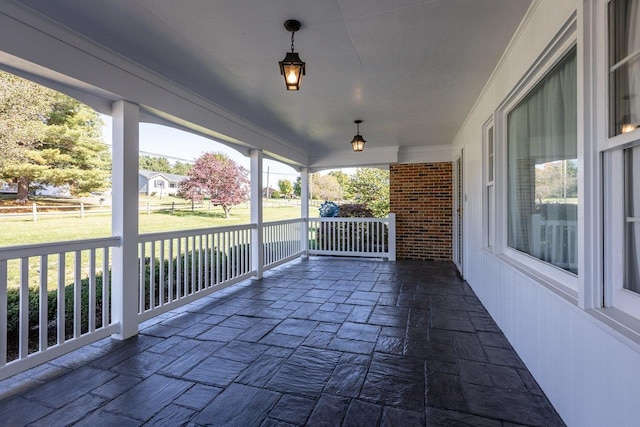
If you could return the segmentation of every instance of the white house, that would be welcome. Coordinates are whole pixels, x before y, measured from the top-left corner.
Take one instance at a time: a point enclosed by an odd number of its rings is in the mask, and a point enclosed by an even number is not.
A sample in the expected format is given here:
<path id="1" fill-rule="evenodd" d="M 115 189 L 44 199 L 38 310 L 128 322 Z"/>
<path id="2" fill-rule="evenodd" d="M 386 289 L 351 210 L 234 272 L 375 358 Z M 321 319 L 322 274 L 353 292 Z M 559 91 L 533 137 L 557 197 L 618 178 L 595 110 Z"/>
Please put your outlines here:
<path id="1" fill-rule="evenodd" d="M 640 243 L 640 0 L 465 0 L 373 2 L 367 0 L 208 2 L 105 1 L 101 2 L 6 0 L 0 4 L 0 67 L 63 91 L 114 117 L 113 165 L 114 201 L 114 324 L 108 332 L 122 339 L 137 334 L 137 323 L 127 320 L 136 312 L 137 248 L 137 192 L 125 185 L 137 178 L 138 123 L 148 121 L 186 129 L 222 141 L 251 157 L 252 200 L 258 201 L 262 190 L 262 157 L 278 159 L 299 169 L 306 189 L 310 172 L 329 168 L 371 166 L 399 168 L 391 183 L 392 198 L 429 175 L 404 173 L 412 165 L 445 165 L 436 176 L 453 186 L 453 210 L 438 207 L 453 224 L 453 231 L 437 239 L 451 242 L 451 258 L 491 314 L 565 422 L 574 426 L 637 426 L 640 414 Z M 295 48 L 307 65 L 299 91 L 286 91 L 277 64 L 294 44 L 282 22 L 295 17 L 303 24 L 295 34 Z M 428 246 L 415 239 L 401 240 L 407 258 Z M 251 203 L 253 230 L 262 227 L 261 203 Z M 407 203 L 416 208 L 440 190 L 415 194 Z M 367 140 L 363 152 L 353 152 L 350 142 L 357 131 Z M 430 237 L 428 227 L 411 237 Z"/>
<path id="2" fill-rule="evenodd" d="M 139 193 L 149 195 L 156 195 L 160 196 L 165 195 L 175 195 L 179 190 L 179 185 L 181 181 L 187 178 L 186 176 L 162 172 L 157 172 L 141 169 L 139 172 L 138 187 Z"/>

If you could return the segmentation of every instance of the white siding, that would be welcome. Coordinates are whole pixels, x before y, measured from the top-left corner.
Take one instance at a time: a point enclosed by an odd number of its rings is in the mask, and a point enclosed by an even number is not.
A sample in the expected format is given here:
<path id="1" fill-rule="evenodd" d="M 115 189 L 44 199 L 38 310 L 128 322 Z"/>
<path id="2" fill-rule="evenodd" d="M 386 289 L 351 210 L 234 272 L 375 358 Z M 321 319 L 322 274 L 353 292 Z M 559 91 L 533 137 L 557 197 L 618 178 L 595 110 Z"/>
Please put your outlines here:
<path id="1" fill-rule="evenodd" d="M 454 154 L 465 149 L 465 191 L 467 198 L 465 204 L 465 244 L 464 275 L 567 424 L 578 426 L 613 426 L 638 425 L 640 418 L 640 406 L 635 400 L 640 394 L 640 346 L 622 336 L 618 331 L 604 323 L 591 313 L 580 308 L 576 302 L 561 296 L 530 275 L 522 272 L 503 259 L 482 248 L 483 211 L 482 206 L 483 185 L 482 174 L 482 133 L 483 125 L 521 80 L 558 33 L 577 11 L 581 0 L 541 0 L 536 2 L 493 77 L 487 85 L 454 142 Z M 498 174 L 495 180 L 505 179 Z M 496 154 L 502 147 L 497 144 Z M 497 202 L 496 211 L 502 207 Z"/>

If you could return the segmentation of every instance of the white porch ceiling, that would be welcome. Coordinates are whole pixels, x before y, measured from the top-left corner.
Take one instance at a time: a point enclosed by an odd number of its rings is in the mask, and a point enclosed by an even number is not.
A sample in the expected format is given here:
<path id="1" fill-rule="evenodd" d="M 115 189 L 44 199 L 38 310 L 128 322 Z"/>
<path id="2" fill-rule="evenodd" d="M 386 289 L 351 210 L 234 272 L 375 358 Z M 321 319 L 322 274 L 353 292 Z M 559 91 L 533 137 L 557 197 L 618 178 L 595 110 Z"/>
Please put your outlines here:
<path id="1" fill-rule="evenodd" d="M 388 163 L 403 157 L 397 153 L 428 153 L 450 145 L 530 5 L 530 0 L 144 0 L 18 0 L 23 4 L 95 42 L 194 92 L 309 154 L 310 166 L 322 167 Z M 308 66 L 300 92 L 286 92 L 277 64 L 289 49 L 291 36 L 282 26 L 286 19 L 300 19 L 303 28 L 295 35 L 295 49 Z M 354 119 L 362 119 L 361 132 L 366 140 L 365 155 L 351 152 L 349 142 L 355 133 Z M 286 151 L 277 154 L 286 158 Z"/>

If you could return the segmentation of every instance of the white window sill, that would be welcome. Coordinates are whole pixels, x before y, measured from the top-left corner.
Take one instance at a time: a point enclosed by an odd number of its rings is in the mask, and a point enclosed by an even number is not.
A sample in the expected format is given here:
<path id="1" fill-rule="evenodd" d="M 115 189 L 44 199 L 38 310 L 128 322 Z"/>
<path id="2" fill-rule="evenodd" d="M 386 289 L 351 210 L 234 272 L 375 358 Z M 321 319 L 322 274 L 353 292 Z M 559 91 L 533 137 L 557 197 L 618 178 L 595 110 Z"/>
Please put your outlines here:
<path id="1" fill-rule="evenodd" d="M 578 304 L 578 295 L 577 291 L 558 281 L 549 276 L 542 273 L 536 269 L 521 262 L 508 255 L 502 254 L 497 255 L 497 259 L 530 278 L 534 280 L 542 286 L 573 304 L 577 306 Z"/>
<path id="2" fill-rule="evenodd" d="M 637 353 L 640 353 L 640 320 L 612 307 L 586 310 L 584 312 L 593 320 L 595 324 L 614 337 L 628 346 Z"/>

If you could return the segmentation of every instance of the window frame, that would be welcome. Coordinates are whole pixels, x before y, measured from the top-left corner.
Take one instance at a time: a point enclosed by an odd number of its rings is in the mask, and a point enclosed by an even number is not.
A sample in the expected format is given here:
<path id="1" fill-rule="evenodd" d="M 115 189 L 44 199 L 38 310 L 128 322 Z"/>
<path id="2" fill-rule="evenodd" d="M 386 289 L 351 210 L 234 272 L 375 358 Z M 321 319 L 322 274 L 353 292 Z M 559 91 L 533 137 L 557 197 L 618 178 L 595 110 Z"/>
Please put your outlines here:
<path id="1" fill-rule="evenodd" d="M 626 260 L 625 241 L 625 217 L 626 213 L 625 174 L 624 150 L 636 146 L 640 146 L 640 127 L 626 133 L 610 136 L 612 93 L 611 95 L 609 56 L 610 48 L 609 5 L 612 0 L 600 1 L 598 11 L 603 30 L 601 43 L 599 51 L 601 67 L 600 72 L 601 77 L 598 86 L 601 88 L 605 104 L 599 112 L 604 124 L 604 133 L 598 140 L 598 154 L 602 157 L 603 169 L 603 198 L 602 202 L 603 218 L 604 242 L 603 266 L 604 274 L 603 285 L 604 289 L 603 302 L 604 307 L 612 307 L 636 318 L 640 318 L 640 294 L 631 291 L 624 288 Z"/>
<path id="2" fill-rule="evenodd" d="M 577 301 L 579 289 L 579 279 L 582 269 L 582 258 L 578 255 L 578 275 L 577 275 L 508 246 L 507 241 L 508 197 L 507 118 L 510 112 L 523 100 L 527 97 L 530 93 L 554 67 L 562 61 L 578 44 L 577 35 L 577 18 L 574 14 L 565 24 L 558 33 L 553 42 L 546 49 L 496 110 L 494 130 L 495 169 L 494 178 L 494 185 L 496 197 L 496 229 L 495 250 L 502 258 L 527 274 L 532 274 L 539 278 L 545 284 L 557 290 L 571 299 Z M 580 169 L 582 152 L 580 148 L 580 138 L 577 139 L 578 163 Z M 578 108 L 580 104 L 580 73 L 578 69 Z M 578 211 L 585 202 L 579 198 Z M 578 48 L 576 52 L 578 62 L 580 59 Z M 581 124 L 579 116 L 577 125 L 579 130 Z M 579 196 L 582 183 L 578 182 Z"/>
<path id="3" fill-rule="evenodd" d="M 606 52 L 605 58 L 606 62 L 606 91 L 607 95 L 606 99 L 607 105 L 607 118 L 606 122 L 608 139 L 613 139 L 614 137 L 633 132 L 639 133 L 640 129 L 639 125 L 635 130 L 628 132 L 621 131 L 621 133 L 611 136 L 611 130 L 613 125 L 611 116 L 612 108 L 611 104 L 614 99 L 613 97 L 610 76 L 611 78 L 611 72 L 640 59 L 640 48 L 638 48 L 633 51 L 613 65 L 610 65 L 610 48 L 612 45 L 610 38 L 609 26 L 611 21 L 609 14 L 609 6 L 612 0 L 607 0 L 605 4 L 605 9 L 603 13 L 605 20 L 605 34 L 606 40 L 605 44 Z"/>
<path id="4" fill-rule="evenodd" d="M 495 190 L 496 170 L 496 140 L 494 119 L 493 114 L 485 123 L 482 128 L 483 136 L 483 168 L 482 172 L 483 180 L 483 246 L 489 251 L 493 253 L 495 248 L 495 228 L 496 221 L 495 208 L 496 204 L 495 200 L 496 194 Z"/>

